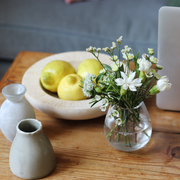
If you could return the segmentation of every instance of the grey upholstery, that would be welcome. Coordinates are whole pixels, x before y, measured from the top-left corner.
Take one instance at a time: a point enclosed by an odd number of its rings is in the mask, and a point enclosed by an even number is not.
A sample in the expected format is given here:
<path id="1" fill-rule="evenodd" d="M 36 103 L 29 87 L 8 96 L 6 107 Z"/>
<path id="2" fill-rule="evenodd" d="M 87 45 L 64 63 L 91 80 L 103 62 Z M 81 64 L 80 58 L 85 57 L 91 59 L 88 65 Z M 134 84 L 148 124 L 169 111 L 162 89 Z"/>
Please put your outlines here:
<path id="1" fill-rule="evenodd" d="M 147 52 L 148 47 L 154 48 L 156 53 L 157 51 L 158 12 L 159 8 L 167 4 L 167 0 L 109 0 L 87 1 L 80 2 L 69 5 L 65 4 L 63 0 L 0 0 L 0 59 L 13 60 L 19 52 L 24 50 L 57 53 L 68 51 L 84 50 L 91 45 L 98 47 L 102 47 L 111 46 L 111 42 L 116 40 L 121 35 L 123 35 L 123 39 L 122 46 L 128 45 L 132 48 L 134 53 L 137 53 L 139 49 L 142 53 Z M 0 62 L 0 72 L 2 64 L 7 61 Z"/>

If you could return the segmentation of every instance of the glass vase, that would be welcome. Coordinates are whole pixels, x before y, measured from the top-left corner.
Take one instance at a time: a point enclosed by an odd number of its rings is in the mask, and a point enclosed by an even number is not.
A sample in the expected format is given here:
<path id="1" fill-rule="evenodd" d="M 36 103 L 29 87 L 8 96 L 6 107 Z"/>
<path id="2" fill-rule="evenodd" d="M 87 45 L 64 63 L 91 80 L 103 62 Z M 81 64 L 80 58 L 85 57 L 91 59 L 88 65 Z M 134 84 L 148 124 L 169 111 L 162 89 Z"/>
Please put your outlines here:
<path id="1" fill-rule="evenodd" d="M 145 146 L 149 141 L 151 137 L 152 131 L 152 127 L 150 119 L 149 114 L 145 105 L 142 101 L 138 106 L 131 108 L 123 108 L 117 105 L 113 106 L 110 106 L 107 113 L 105 118 L 104 129 L 104 133 L 107 140 L 110 145 L 115 148 L 122 151 L 134 151 L 139 149 Z"/>

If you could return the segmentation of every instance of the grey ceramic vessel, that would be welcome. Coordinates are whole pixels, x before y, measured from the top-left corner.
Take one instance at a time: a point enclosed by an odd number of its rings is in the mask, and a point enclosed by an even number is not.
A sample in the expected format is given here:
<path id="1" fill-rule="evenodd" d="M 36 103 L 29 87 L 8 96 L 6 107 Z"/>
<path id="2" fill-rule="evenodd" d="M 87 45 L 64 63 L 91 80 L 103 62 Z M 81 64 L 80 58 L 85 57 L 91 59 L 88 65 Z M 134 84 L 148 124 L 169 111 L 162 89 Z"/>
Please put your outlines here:
<path id="1" fill-rule="evenodd" d="M 53 148 L 49 140 L 44 133 L 42 129 L 42 125 L 41 122 L 35 119 L 24 119 L 17 124 L 16 129 L 16 135 L 12 143 L 10 151 L 9 162 L 10 168 L 13 174 L 21 178 L 26 179 L 35 179 L 42 178 L 50 174 L 54 169 L 56 164 L 55 161 L 55 155 L 53 149 Z"/>

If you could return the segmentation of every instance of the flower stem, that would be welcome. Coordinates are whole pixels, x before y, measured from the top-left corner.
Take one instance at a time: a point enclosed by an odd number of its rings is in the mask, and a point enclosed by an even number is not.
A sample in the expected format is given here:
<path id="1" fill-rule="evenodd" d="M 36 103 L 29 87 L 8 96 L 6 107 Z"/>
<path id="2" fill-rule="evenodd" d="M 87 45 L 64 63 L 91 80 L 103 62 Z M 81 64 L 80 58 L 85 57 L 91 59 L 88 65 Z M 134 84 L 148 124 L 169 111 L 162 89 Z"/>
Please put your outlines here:
<path id="1" fill-rule="evenodd" d="M 106 70 L 106 69 L 102 63 L 99 59 L 99 57 L 94 53 L 92 53 L 99 62 L 104 69 Z"/>
<path id="2" fill-rule="evenodd" d="M 127 140 L 125 134 L 124 136 L 124 140 L 125 144 L 127 144 Z"/>
<path id="3" fill-rule="evenodd" d="M 128 135 L 124 135 L 126 141 L 125 142 L 126 145 L 128 140 L 129 147 L 131 147 L 131 142 L 130 144 L 129 136 Z M 128 121 L 126 119 L 125 128 L 126 133 L 128 133 L 127 124 Z"/>
<path id="4" fill-rule="evenodd" d="M 112 132 L 119 126 L 117 125 L 112 129 L 111 130 L 106 137 L 107 138 L 112 135 Z"/>
<path id="5" fill-rule="evenodd" d="M 118 131 L 119 131 L 118 133 L 118 135 L 116 141 L 119 141 L 120 140 L 120 136 L 121 134 L 119 132 L 123 131 L 122 130 L 122 126 L 123 127 L 122 125 Z"/>
<path id="6" fill-rule="evenodd" d="M 129 147 L 132 147 L 129 139 L 129 136 L 127 134 L 127 138 L 129 145 Z"/>

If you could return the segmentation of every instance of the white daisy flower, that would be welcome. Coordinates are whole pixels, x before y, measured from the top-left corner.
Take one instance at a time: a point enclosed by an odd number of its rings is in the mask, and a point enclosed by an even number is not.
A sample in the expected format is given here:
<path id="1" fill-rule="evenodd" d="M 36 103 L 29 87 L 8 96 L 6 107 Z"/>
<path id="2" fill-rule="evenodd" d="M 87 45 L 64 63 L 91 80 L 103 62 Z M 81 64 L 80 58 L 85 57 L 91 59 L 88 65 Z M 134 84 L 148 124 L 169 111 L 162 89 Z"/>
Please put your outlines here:
<path id="1" fill-rule="evenodd" d="M 123 72 L 121 70 L 121 76 L 124 78 L 119 78 L 115 79 L 116 84 L 119 86 L 123 86 L 123 89 L 126 90 L 129 88 L 131 91 L 136 91 L 136 87 L 140 87 L 142 85 L 141 80 L 141 78 L 138 78 L 134 79 L 135 77 L 135 72 L 131 72 L 129 73 L 129 77 L 127 77 L 127 75 Z"/>

